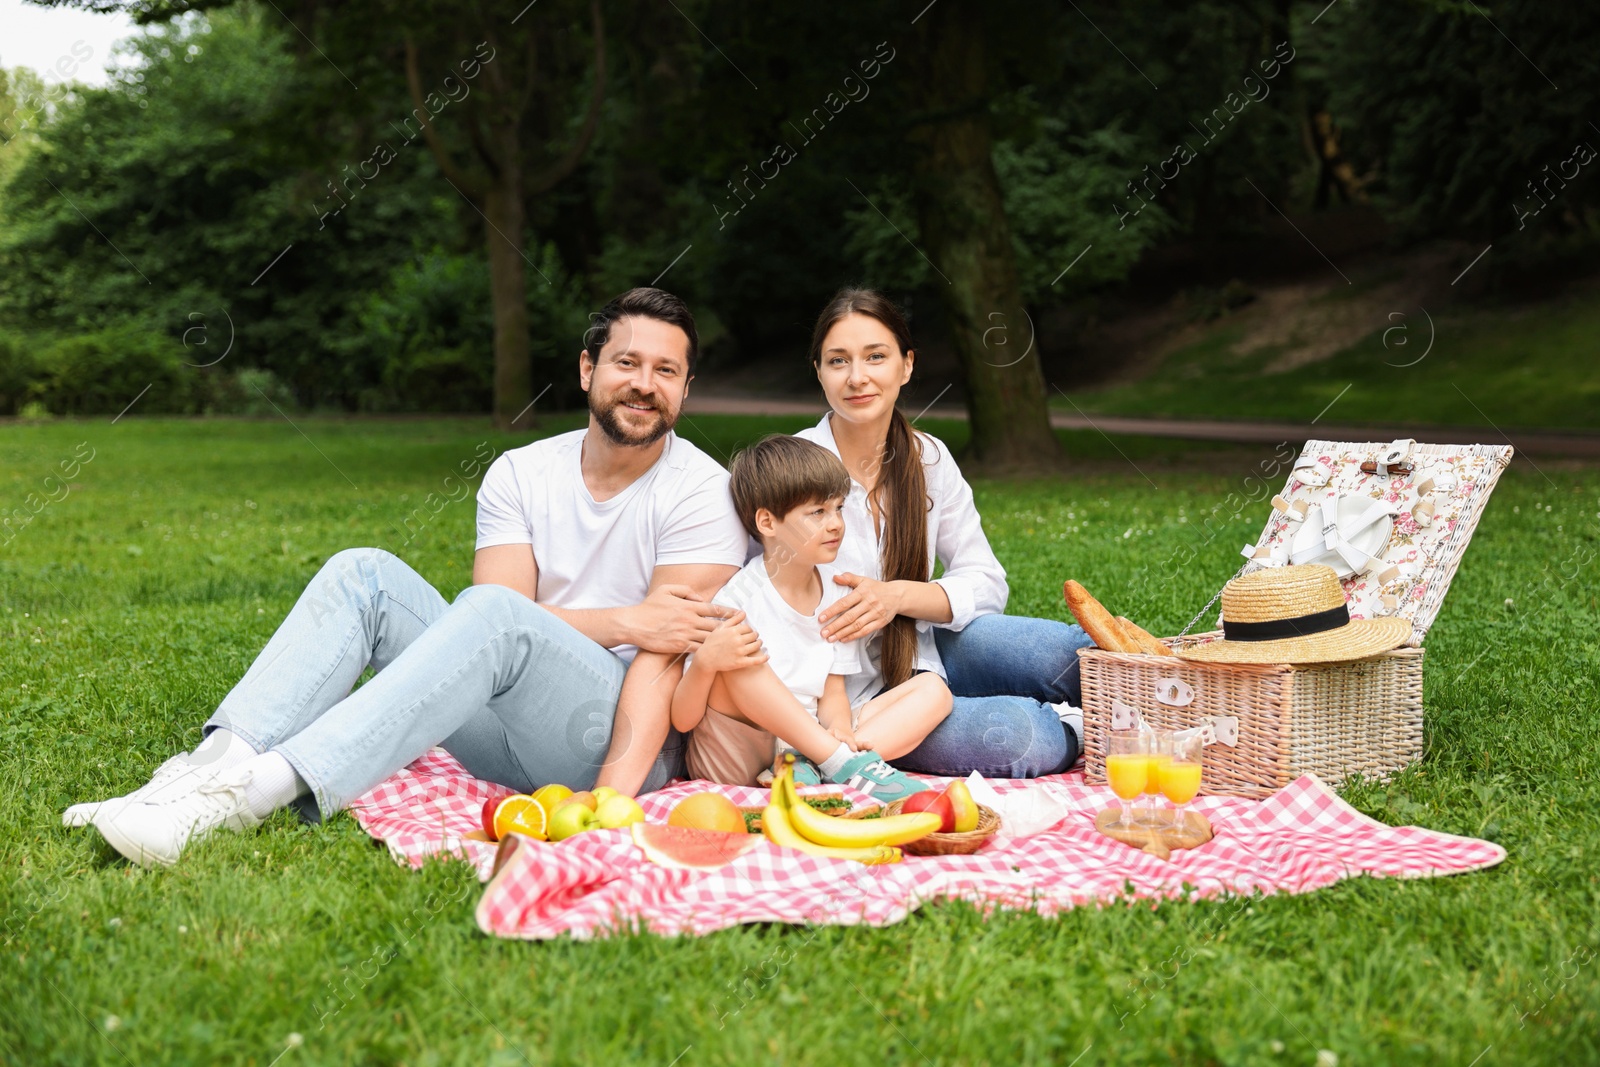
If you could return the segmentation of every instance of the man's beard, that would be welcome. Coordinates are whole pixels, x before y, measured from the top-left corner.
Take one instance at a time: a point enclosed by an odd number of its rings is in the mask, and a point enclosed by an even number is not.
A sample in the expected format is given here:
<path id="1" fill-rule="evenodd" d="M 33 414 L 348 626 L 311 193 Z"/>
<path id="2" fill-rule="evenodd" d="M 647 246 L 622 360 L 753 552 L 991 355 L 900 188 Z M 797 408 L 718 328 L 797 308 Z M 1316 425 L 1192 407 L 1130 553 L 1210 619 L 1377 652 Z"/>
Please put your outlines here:
<path id="1" fill-rule="evenodd" d="M 675 424 L 676 415 L 669 416 L 662 408 L 657 399 L 642 396 L 631 391 L 626 395 L 615 394 L 608 398 L 597 398 L 592 390 L 588 397 L 589 409 L 597 424 L 610 441 L 620 446 L 641 447 L 653 444 L 671 430 Z M 655 425 L 641 432 L 631 430 L 620 421 L 616 409 L 628 402 L 650 405 L 656 411 L 657 419 Z"/>

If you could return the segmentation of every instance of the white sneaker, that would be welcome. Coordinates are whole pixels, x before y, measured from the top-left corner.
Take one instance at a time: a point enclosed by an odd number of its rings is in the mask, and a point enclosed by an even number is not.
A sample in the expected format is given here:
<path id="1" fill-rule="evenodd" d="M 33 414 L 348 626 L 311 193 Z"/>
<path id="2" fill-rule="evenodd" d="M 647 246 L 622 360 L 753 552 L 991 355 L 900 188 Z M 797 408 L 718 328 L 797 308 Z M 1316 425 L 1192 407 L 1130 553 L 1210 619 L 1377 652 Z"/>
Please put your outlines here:
<path id="1" fill-rule="evenodd" d="M 130 801 L 111 809 L 103 809 L 92 822 L 110 844 L 128 859 L 143 866 L 174 864 L 190 841 L 201 839 L 220 827 L 241 831 L 259 825 L 262 820 L 254 816 L 246 799 L 246 789 L 253 772 L 239 767 L 219 774 L 206 775 L 195 788 L 180 795 L 157 800 Z"/>
<path id="2" fill-rule="evenodd" d="M 1082 709 L 1066 701 L 1062 701 L 1049 705 L 1057 714 L 1062 723 L 1071 728 L 1076 735 L 1081 747 L 1084 717 Z"/>
<path id="3" fill-rule="evenodd" d="M 201 769 L 189 762 L 186 754 L 180 754 L 167 760 L 156 769 L 149 782 L 129 794 L 99 802 L 87 802 L 70 805 L 63 813 L 62 822 L 65 827 L 74 828 L 89 825 L 100 811 L 131 801 L 147 799 L 163 787 L 179 779 L 187 771 Z M 197 775 L 191 780 L 197 785 L 201 776 Z"/>

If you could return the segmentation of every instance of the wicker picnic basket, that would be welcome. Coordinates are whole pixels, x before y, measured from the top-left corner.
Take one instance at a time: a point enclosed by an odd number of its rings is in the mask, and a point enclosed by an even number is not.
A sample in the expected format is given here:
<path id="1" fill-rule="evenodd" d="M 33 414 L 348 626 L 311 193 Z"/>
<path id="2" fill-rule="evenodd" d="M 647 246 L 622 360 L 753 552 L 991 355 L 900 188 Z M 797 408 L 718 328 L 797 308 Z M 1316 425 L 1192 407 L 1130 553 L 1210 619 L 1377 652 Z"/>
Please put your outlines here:
<path id="1" fill-rule="evenodd" d="M 1352 776 L 1384 779 L 1423 756 L 1423 638 L 1432 623 L 1497 478 L 1511 460 L 1511 447 L 1310 441 L 1306 444 L 1256 546 L 1245 546 L 1246 571 L 1297 561 L 1293 547 L 1310 507 L 1326 508 L 1330 529 L 1337 524 L 1342 497 L 1390 510 L 1388 538 L 1366 557 L 1345 546 L 1354 557 L 1343 584 L 1352 617 L 1402 616 L 1414 623 L 1409 645 L 1365 659 L 1338 663 L 1258 665 L 1195 662 L 1178 658 L 1087 649 L 1080 652 L 1087 781 L 1103 785 L 1108 732 L 1132 726 L 1135 711 L 1156 729 L 1207 729 L 1202 794 L 1264 797 L 1309 772 L 1335 785 Z M 1174 649 L 1218 639 L 1221 631 L 1165 639 Z"/>

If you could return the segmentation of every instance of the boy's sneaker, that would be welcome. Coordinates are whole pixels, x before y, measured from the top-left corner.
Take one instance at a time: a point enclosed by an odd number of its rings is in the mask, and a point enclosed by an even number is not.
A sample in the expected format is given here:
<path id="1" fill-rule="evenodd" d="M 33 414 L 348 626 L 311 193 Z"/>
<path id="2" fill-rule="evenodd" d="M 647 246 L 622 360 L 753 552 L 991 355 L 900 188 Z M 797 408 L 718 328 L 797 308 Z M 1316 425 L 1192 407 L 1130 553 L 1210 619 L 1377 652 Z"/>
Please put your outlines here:
<path id="1" fill-rule="evenodd" d="M 794 749 L 784 749 L 775 760 L 773 766 L 775 772 L 782 770 L 786 763 L 786 757 L 793 755 L 793 781 L 798 786 L 812 786 L 821 785 L 824 779 L 817 765 Z"/>
<path id="2" fill-rule="evenodd" d="M 221 826 L 238 831 L 259 825 L 262 820 L 253 815 L 245 794 L 253 772 L 239 767 L 220 774 L 207 774 L 194 789 L 178 796 L 154 801 L 147 800 L 131 801 L 110 809 L 102 808 L 92 823 L 119 853 L 141 866 L 174 864 L 189 843 L 204 837 Z"/>
<path id="3" fill-rule="evenodd" d="M 875 751 L 867 750 L 858 753 L 848 760 L 838 774 L 831 779 L 834 783 L 846 785 L 886 805 L 915 793 L 927 790 L 927 785 L 890 766 Z"/>
<path id="4" fill-rule="evenodd" d="M 203 770 L 189 761 L 186 754 L 180 754 L 167 760 L 156 769 L 149 782 L 128 794 L 99 802 L 89 802 L 74 804 L 64 810 L 62 818 L 63 826 L 71 828 L 88 826 L 101 811 L 108 811 L 129 802 L 149 799 L 166 785 L 176 782 L 188 772 L 194 772 L 193 784 L 198 785 Z"/>

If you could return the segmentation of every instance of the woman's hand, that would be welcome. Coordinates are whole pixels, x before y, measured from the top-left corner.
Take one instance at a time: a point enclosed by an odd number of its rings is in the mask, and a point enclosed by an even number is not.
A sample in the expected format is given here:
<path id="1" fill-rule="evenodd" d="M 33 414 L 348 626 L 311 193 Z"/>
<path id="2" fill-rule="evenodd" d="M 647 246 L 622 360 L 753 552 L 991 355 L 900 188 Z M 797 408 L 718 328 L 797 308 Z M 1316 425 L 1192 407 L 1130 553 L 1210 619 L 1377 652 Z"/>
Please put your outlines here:
<path id="1" fill-rule="evenodd" d="M 819 618 L 824 638 L 832 642 L 848 641 L 869 636 L 886 626 L 901 610 L 903 598 L 901 583 L 885 582 L 850 573 L 840 573 L 832 579 L 838 584 L 850 587 L 852 591 L 827 609 Z"/>
<path id="2" fill-rule="evenodd" d="M 722 672 L 737 670 L 766 663 L 768 658 L 761 645 L 759 635 L 748 625 L 744 611 L 737 611 L 721 621 L 696 651 L 694 662 L 703 670 Z"/>

